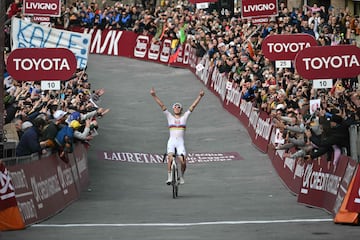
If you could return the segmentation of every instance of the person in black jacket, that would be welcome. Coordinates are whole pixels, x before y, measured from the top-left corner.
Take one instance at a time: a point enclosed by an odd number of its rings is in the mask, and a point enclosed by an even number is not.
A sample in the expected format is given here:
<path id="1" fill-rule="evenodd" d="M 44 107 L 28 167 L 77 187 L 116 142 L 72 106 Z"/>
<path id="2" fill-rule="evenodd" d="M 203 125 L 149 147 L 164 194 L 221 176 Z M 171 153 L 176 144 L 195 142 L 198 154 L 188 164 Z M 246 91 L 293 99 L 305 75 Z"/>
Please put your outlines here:
<path id="1" fill-rule="evenodd" d="M 45 120 L 41 118 L 36 118 L 33 122 L 33 126 L 29 128 L 25 131 L 21 137 L 19 142 L 16 148 L 16 155 L 17 157 L 30 155 L 34 153 L 38 153 L 41 154 L 42 152 L 42 148 L 45 147 L 45 143 L 39 141 L 41 133 L 41 132 L 43 128 L 46 124 Z"/>
<path id="2" fill-rule="evenodd" d="M 330 126 L 324 135 L 317 141 L 312 140 L 318 147 L 313 148 L 310 154 L 310 159 L 315 159 L 327 153 L 332 153 L 334 145 L 340 148 L 346 147 L 345 148 L 349 149 L 349 135 L 348 126 L 345 125 L 342 117 L 333 113 L 328 119 Z M 328 157 L 328 161 L 330 160 Z"/>

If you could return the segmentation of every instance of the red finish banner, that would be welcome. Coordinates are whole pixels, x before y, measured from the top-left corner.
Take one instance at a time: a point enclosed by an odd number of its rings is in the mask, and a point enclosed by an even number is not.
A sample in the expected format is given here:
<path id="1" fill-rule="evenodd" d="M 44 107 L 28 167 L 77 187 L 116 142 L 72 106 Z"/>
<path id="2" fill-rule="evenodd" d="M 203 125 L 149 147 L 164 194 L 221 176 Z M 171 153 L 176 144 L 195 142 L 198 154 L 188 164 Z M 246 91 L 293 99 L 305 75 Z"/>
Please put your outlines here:
<path id="1" fill-rule="evenodd" d="M 241 3 L 242 9 L 242 17 L 245 18 L 254 17 L 273 16 L 278 15 L 278 5 L 277 0 L 242 0 L 242 5 Z"/>
<path id="2" fill-rule="evenodd" d="M 48 16 L 59 17 L 61 13 L 61 0 L 23 0 L 23 11 L 25 15 L 39 15 Z"/>

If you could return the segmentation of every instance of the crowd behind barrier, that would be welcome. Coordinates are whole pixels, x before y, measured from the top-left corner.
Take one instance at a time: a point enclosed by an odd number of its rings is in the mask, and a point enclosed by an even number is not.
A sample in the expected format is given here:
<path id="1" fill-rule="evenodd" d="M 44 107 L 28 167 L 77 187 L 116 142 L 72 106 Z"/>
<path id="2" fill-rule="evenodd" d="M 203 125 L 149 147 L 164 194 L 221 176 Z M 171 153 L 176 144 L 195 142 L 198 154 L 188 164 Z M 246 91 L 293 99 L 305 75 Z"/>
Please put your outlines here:
<path id="1" fill-rule="evenodd" d="M 276 69 L 273 62 L 263 56 L 261 48 L 261 43 L 267 35 L 305 33 L 313 36 L 320 46 L 346 44 L 356 44 L 360 33 L 359 16 L 353 16 L 347 7 L 338 13 L 332 5 L 327 9 L 323 6 L 309 6 L 305 5 L 289 10 L 283 2 L 279 3 L 279 15 L 271 18 L 268 23 L 257 25 L 252 24 L 250 20 L 241 18 L 240 14 L 227 11 L 222 14 L 215 11 L 209 12 L 205 9 L 198 9 L 192 4 L 185 2 L 172 3 L 168 1 L 162 1 L 160 6 L 151 8 L 144 8 L 142 4 L 125 4 L 120 1 L 116 2 L 103 1 L 101 6 L 94 1 L 87 2 L 78 0 L 62 7 L 62 13 L 60 18 L 52 18 L 51 22 L 53 26 L 67 29 L 82 28 L 90 31 L 103 30 L 123 30 L 150 37 L 154 43 L 167 39 L 181 39 L 181 29 L 186 35 L 185 42 L 196 49 L 196 57 L 209 56 L 211 67 L 215 67 L 231 81 L 242 94 L 242 98 L 247 101 L 251 101 L 259 110 L 271 114 L 276 125 L 281 131 L 286 142 L 278 149 L 288 149 L 295 146 L 299 151 L 288 156 L 305 159 L 315 159 L 323 154 L 328 154 L 328 161 L 336 163 L 341 152 L 347 154 L 358 154 L 354 143 L 350 151 L 349 131 L 340 129 L 357 124 L 360 116 L 360 103 L 358 93 L 358 78 L 334 79 L 334 87 L 330 89 L 313 89 L 311 80 L 302 78 L 294 68 Z M 17 0 L 9 7 L 8 17 L 16 16 L 31 21 L 27 16 L 22 16 L 20 9 L 21 2 Z M 312 99 L 322 99 L 315 113 L 310 108 Z M 336 126 L 330 127 L 330 123 L 336 123 Z"/>
<path id="2" fill-rule="evenodd" d="M 297 201 L 323 208 L 336 216 L 345 197 L 346 189 L 350 190 L 350 182 L 358 179 L 356 159 L 358 161 L 357 142 L 349 137 L 358 138 L 357 129 L 360 112 L 360 104 L 357 78 L 343 79 L 334 79 L 334 88 L 317 90 L 312 88 L 312 81 L 301 77 L 294 68 L 276 69 L 273 62 L 264 57 L 261 50 L 261 43 L 266 36 L 274 34 L 288 34 L 305 33 L 313 35 L 320 45 L 357 44 L 359 16 L 351 16 L 347 9 L 336 13 L 333 8 L 313 7 L 304 6 L 291 12 L 281 4 L 279 17 L 270 18 L 269 23 L 255 25 L 238 15 L 228 12 L 223 15 L 216 12 L 208 12 L 188 4 L 170 5 L 165 0 L 164 5 L 151 9 L 143 9 L 141 5 L 127 5 L 117 2 L 110 6 L 105 0 L 102 7 L 93 4 L 87 5 L 83 2 L 77 1 L 71 6 L 63 6 L 63 14 L 61 18 L 54 18 L 52 23 L 55 27 L 92 34 L 91 53 L 123 56 L 168 63 L 173 38 L 181 39 L 181 28 L 186 34 L 186 39 L 180 47 L 182 51 L 171 65 L 190 68 L 206 86 L 218 96 L 227 110 L 235 115 L 247 127 L 253 142 L 260 150 L 268 154 L 283 181 L 293 193 L 299 196 Z M 15 136 L 22 138 L 22 125 L 32 128 L 36 134 L 47 120 L 55 129 L 60 124 L 69 127 L 73 137 L 87 136 L 82 141 L 91 139 L 91 132 L 96 126 L 97 122 L 93 116 L 101 116 L 110 110 L 99 107 L 103 89 L 92 91 L 85 69 L 79 69 L 73 79 L 63 83 L 61 91 L 40 92 L 38 83 L 18 82 L 6 75 L 5 84 L 6 123 L 12 124 L 17 130 Z M 41 138 L 35 152 L 45 154 L 54 150 L 62 157 L 62 149 L 71 153 L 71 141 L 57 140 L 57 136 L 53 134 L 51 138 Z M 110 52 L 108 43 L 102 39 L 111 31 L 122 32 L 124 37 L 117 39 Z M 21 14 L 16 7 L 9 7 L 16 10 L 8 12 L 9 17 L 13 16 L 28 21 L 32 20 Z M 302 181 L 308 176 L 313 181 L 315 176 L 322 177 L 326 182 L 310 182 Z M 310 104 L 313 99 L 320 99 L 320 105 L 311 112 Z M 89 129 L 88 134 L 81 134 L 80 125 Z M 131 51 L 124 53 L 120 46 L 128 46 Z M 359 206 L 355 204 L 352 209 L 360 213 Z M 93 121 L 80 122 L 88 118 L 89 114 Z M 348 155 L 356 152 L 352 160 Z M 99 32 L 102 40 L 95 38 Z M 320 203 L 308 201 L 313 198 Z M 8 51 L 5 56 L 12 50 L 8 44 Z M 129 22 L 124 25 L 126 15 Z M 93 44 L 98 40 L 98 48 Z M 349 133 L 349 125 L 354 131 Z M 352 189 L 359 189 L 359 184 Z M 314 195 L 308 194 L 314 191 Z"/>

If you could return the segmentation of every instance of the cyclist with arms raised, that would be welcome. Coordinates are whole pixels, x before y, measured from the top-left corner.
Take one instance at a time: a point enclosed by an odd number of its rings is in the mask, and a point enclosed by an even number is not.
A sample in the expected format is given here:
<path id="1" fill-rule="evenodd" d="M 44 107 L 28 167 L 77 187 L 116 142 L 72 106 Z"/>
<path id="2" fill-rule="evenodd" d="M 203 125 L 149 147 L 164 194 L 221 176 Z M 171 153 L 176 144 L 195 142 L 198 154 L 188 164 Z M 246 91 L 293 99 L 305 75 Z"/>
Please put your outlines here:
<path id="1" fill-rule="evenodd" d="M 181 165 L 181 169 L 180 184 L 184 184 L 184 173 L 186 169 L 186 151 L 184 141 L 184 135 L 186 128 L 186 122 L 189 116 L 198 104 L 204 95 L 204 92 L 201 88 L 199 95 L 184 114 L 181 113 L 183 109 L 181 103 L 174 103 L 172 107 L 173 109 L 173 114 L 168 111 L 167 108 L 156 94 L 154 87 L 150 91 L 150 93 L 153 97 L 156 103 L 160 106 L 164 113 L 167 118 L 169 130 L 169 134 L 170 133 L 167 145 L 168 163 L 167 167 L 168 173 L 168 178 L 166 184 L 170 185 L 172 180 L 171 175 L 171 166 L 176 147 L 177 155 L 181 156 L 180 159 Z"/>

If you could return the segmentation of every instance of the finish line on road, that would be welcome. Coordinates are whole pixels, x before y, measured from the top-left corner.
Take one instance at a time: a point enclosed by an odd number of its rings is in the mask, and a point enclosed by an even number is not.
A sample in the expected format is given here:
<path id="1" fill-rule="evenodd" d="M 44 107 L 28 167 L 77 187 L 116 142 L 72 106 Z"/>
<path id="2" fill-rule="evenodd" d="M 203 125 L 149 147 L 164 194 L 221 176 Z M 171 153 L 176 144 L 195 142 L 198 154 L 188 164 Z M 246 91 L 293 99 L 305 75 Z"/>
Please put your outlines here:
<path id="1" fill-rule="evenodd" d="M 143 163 L 163 163 L 164 154 L 139 153 L 123 152 L 117 152 L 106 151 L 102 152 L 98 152 L 99 159 L 122 162 Z M 201 163 L 218 162 L 222 162 L 239 160 L 243 160 L 243 157 L 239 153 L 235 152 L 227 152 L 223 153 L 187 153 L 187 163 Z"/>
<path id="2" fill-rule="evenodd" d="M 294 223 L 320 222 L 332 222 L 334 219 L 291 219 L 287 220 L 268 220 L 246 221 L 222 221 L 206 222 L 184 223 L 141 223 L 119 224 L 62 224 L 40 224 L 32 225 L 31 227 L 59 228 L 76 227 L 184 227 L 198 226 L 221 225 L 234 225 L 257 224 L 261 224 Z"/>

